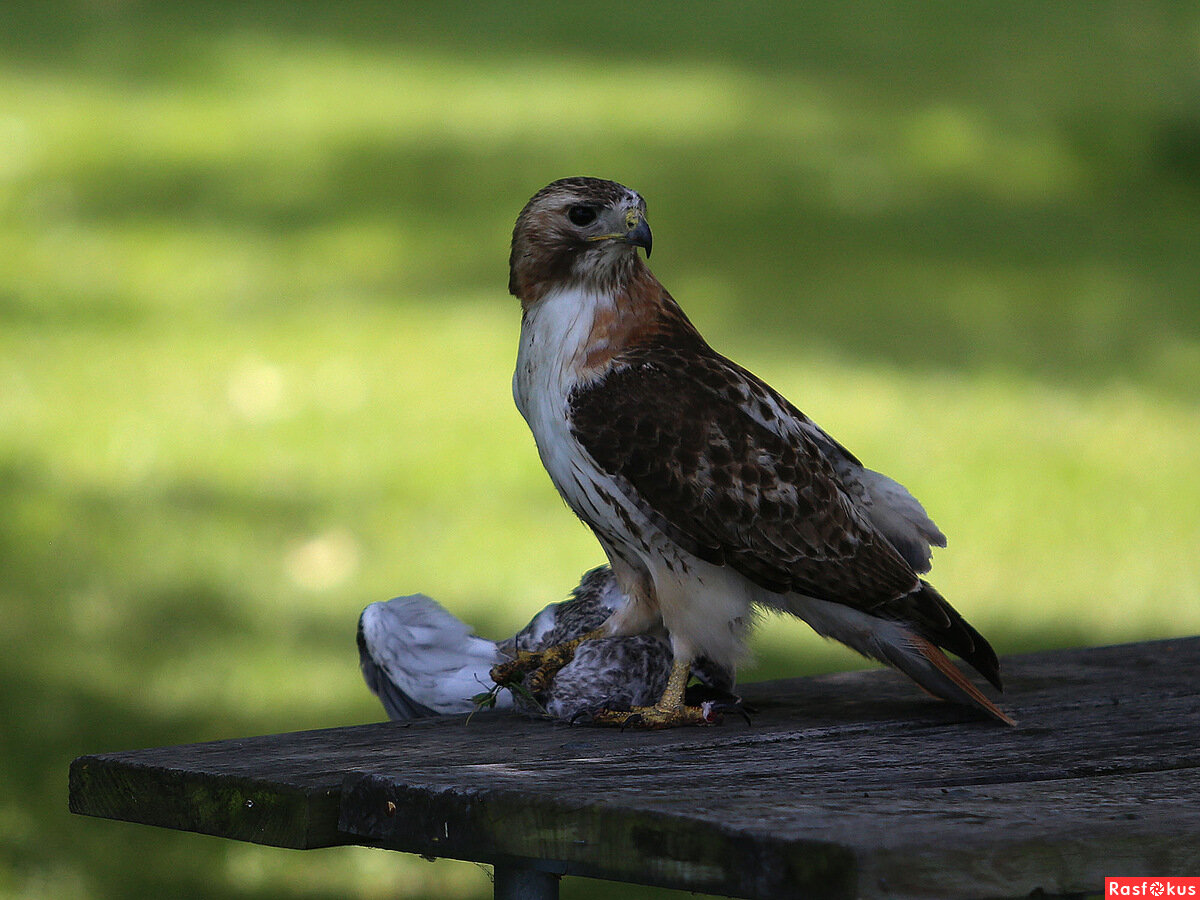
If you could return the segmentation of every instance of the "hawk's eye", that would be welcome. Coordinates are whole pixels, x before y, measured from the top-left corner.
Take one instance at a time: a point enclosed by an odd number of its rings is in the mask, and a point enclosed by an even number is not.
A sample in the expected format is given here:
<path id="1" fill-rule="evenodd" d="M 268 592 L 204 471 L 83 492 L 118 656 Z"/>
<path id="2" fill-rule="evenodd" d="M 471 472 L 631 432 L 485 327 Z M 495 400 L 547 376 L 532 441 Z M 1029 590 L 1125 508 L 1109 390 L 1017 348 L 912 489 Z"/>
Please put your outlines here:
<path id="1" fill-rule="evenodd" d="M 583 227 L 589 225 L 595 221 L 597 217 L 597 213 L 594 207 L 583 205 L 574 205 L 569 208 L 567 214 L 570 221 L 577 226 Z"/>

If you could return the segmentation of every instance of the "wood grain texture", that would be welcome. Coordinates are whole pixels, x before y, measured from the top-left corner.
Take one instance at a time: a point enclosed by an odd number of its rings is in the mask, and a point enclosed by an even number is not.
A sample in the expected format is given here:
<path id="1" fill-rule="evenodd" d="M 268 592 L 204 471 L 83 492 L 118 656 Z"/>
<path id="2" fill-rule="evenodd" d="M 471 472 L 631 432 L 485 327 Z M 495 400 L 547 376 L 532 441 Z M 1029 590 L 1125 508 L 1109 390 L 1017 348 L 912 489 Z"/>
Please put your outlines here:
<path id="1" fill-rule="evenodd" d="M 752 727 L 731 720 L 722 727 L 649 733 L 570 727 L 501 714 L 390 723 L 79 758 L 71 768 L 71 809 L 79 812 L 290 847 L 364 843 L 429 855 L 518 864 L 536 859 L 543 870 L 750 897 L 1018 897 L 1039 890 L 1050 896 L 1100 890 L 1105 874 L 1194 874 L 1200 871 L 1200 638 L 1008 657 L 1006 707 L 1020 723 L 1012 730 L 917 695 L 905 680 L 885 670 L 747 685 L 744 693 L 760 710 Z"/>

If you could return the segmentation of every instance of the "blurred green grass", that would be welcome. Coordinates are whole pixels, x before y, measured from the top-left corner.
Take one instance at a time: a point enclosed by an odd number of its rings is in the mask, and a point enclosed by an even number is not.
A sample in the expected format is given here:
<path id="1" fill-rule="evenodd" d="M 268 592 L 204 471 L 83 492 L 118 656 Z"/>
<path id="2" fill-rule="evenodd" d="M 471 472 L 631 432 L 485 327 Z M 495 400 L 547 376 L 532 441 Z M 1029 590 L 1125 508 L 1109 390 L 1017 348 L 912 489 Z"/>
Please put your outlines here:
<path id="1" fill-rule="evenodd" d="M 477 867 L 353 849 L 296 854 L 67 816 L 66 764 L 79 753 L 377 720 L 382 714 L 358 679 L 352 627 L 365 603 L 424 590 L 491 636 L 510 633 L 602 556 L 553 493 L 508 393 L 519 312 L 504 290 L 508 235 L 515 212 L 538 186 L 567 173 L 613 176 L 645 192 L 657 239 L 656 270 L 715 345 L 763 375 L 871 464 L 910 485 L 951 538 L 933 573 L 941 590 L 1004 651 L 1200 632 L 1200 477 L 1195 448 L 1200 422 L 1200 16 L 1190 3 L 954 5 L 574 6 L 55 2 L 6 9 L 0 44 L 0 647 L 0 898 L 487 896 L 487 877 Z M 757 637 L 751 679 L 858 666 L 859 660 L 789 622 L 769 620 Z M 563 896 L 604 896 L 604 887 L 569 879 Z"/>

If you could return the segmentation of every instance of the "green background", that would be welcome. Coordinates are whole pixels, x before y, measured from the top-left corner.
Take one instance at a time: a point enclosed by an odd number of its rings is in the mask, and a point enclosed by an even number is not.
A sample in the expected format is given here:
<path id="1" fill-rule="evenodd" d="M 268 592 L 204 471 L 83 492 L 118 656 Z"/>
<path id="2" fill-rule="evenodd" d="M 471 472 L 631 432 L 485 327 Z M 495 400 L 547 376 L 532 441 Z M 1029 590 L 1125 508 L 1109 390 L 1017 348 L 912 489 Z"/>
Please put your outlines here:
<path id="1" fill-rule="evenodd" d="M 66 766 L 82 753 L 380 720 L 358 673 L 353 624 L 366 603 L 423 590 L 491 637 L 511 633 L 603 556 L 553 492 L 509 395 L 520 310 L 504 289 L 510 224 L 529 194 L 558 176 L 595 173 L 642 191 L 656 235 L 654 269 L 712 343 L 766 378 L 865 460 L 911 487 L 951 540 L 936 556 L 933 582 L 1003 652 L 1200 632 L 1200 403 L 1200 11 L 1194 2 L 713 4 L 169 3 L 55 1 L 5 5 L 0 38 L 0 898 L 486 897 L 491 887 L 481 867 L 350 848 L 300 854 L 67 815 Z M 865 665 L 793 622 L 766 620 L 756 638 L 750 680 Z M 568 879 L 563 897 L 604 896 L 611 887 Z"/>

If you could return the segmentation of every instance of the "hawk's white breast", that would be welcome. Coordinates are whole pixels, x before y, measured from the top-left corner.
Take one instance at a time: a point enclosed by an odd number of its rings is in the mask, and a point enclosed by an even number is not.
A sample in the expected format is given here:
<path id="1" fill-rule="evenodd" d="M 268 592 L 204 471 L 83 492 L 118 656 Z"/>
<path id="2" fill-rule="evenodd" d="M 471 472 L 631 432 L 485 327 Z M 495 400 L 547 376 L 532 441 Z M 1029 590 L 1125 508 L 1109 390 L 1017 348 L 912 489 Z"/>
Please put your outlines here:
<path id="1" fill-rule="evenodd" d="M 600 379 L 605 369 L 589 370 L 585 365 L 592 341 L 605 340 L 592 332 L 598 313 L 612 313 L 613 298 L 576 288 L 555 290 L 525 313 L 513 386 L 515 402 L 531 429 L 543 464 L 560 494 L 579 516 L 596 529 L 618 574 L 629 564 L 646 575 L 654 590 L 645 596 L 631 592 L 628 633 L 637 633 L 633 623 L 640 622 L 638 608 L 663 621 L 670 634 L 674 653 L 686 659 L 700 653 L 731 669 L 738 657 L 755 587 L 731 569 L 708 565 L 671 542 L 622 491 L 611 476 L 600 468 L 572 432 L 569 403 L 572 392 Z"/>
<path id="2" fill-rule="evenodd" d="M 598 316 L 613 318 L 616 304 L 612 296 L 574 286 L 552 290 L 524 315 L 513 389 L 515 402 L 532 431 L 541 460 L 557 490 L 574 512 L 594 529 L 608 550 L 616 546 L 645 546 L 648 541 L 659 538 L 658 531 L 597 463 L 573 434 L 569 401 L 574 390 L 600 381 L 608 365 L 587 367 L 588 354 L 609 338 L 594 327 Z"/>
<path id="3" fill-rule="evenodd" d="M 582 383 L 595 379 L 599 373 L 582 373 L 582 367 L 598 309 L 614 306 L 612 298 L 578 288 L 553 290 L 539 303 L 525 312 L 513 385 L 514 401 L 532 431 L 542 461 L 556 487 L 578 514 L 598 513 L 594 497 L 581 496 L 580 484 L 591 484 L 600 475 L 598 468 L 572 435 L 569 417 L 569 398 L 573 390 Z"/>

